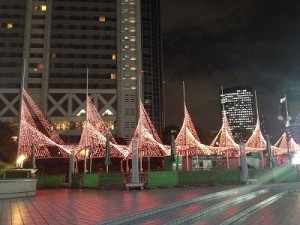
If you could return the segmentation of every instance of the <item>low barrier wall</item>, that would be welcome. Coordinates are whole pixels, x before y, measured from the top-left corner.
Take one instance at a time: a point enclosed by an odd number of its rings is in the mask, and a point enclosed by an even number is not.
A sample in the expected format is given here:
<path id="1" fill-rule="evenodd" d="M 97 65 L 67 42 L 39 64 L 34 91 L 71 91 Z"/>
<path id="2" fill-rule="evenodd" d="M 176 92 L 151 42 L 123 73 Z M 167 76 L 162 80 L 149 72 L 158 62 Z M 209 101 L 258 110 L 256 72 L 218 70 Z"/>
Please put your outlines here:
<path id="1" fill-rule="evenodd" d="M 298 181 L 297 172 L 295 166 L 290 166 L 288 167 L 278 167 L 274 168 L 258 169 L 250 169 L 249 172 L 249 178 L 258 180 L 257 181 L 257 182 L 264 183 L 279 183 L 279 182 L 283 183 L 294 182 Z"/>
<path id="2" fill-rule="evenodd" d="M 37 180 L 33 178 L 31 179 L 6 179 L 0 180 L 0 199 L 12 198 L 19 197 L 24 197 L 35 196 L 36 192 Z"/>
<path id="3" fill-rule="evenodd" d="M 52 188 L 63 187 L 65 182 L 65 176 L 63 175 L 48 175 L 44 176 L 38 176 L 37 179 L 37 187 L 43 187 Z"/>
<path id="4" fill-rule="evenodd" d="M 145 188 L 168 187 L 191 185 L 215 185 L 238 184 L 241 182 L 240 177 L 241 175 L 239 170 L 218 170 L 213 169 L 213 170 L 182 171 L 152 171 L 140 174 L 140 181 L 145 184 Z M 87 174 L 72 174 L 72 188 L 108 188 L 123 189 L 126 183 L 131 183 L 131 173 L 116 173 L 111 172 L 107 173 Z M 284 167 L 261 169 L 249 169 L 249 179 L 255 179 L 259 182 L 263 183 L 286 182 L 294 182 L 298 180 L 296 168 L 294 166 Z M 63 175 L 59 175 L 55 176 L 43 176 L 37 178 L 37 187 L 60 187 L 65 186 L 64 181 L 65 180 Z"/>

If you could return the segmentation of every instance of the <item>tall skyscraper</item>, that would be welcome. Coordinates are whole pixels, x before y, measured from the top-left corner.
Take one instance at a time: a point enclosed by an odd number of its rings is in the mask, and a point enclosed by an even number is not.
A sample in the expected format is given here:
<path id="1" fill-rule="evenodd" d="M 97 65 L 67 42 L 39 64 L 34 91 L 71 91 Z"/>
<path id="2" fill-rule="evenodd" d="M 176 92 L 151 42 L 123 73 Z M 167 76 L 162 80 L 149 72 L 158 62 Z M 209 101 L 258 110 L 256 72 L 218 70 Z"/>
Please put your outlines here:
<path id="1" fill-rule="evenodd" d="M 233 87 L 231 88 L 226 88 L 220 91 L 220 98 L 222 110 L 224 106 L 224 108 L 235 139 L 238 143 L 241 142 L 246 142 L 251 135 L 255 128 L 256 122 L 257 113 L 256 115 L 255 95 L 253 89 L 250 87 Z"/>
<path id="2" fill-rule="evenodd" d="M 138 121 L 138 109 L 140 99 L 143 103 L 159 134 L 164 126 L 163 102 L 160 15 L 159 0 L 45 0 L 41 1 L 33 0 L 12 0 L 0 2 L 0 80 L 0 116 L 2 121 L 18 122 L 19 110 L 20 91 L 24 80 L 24 87 L 33 98 L 53 124 L 55 129 L 67 134 L 79 137 L 82 123 L 84 119 L 86 95 L 87 91 L 97 109 L 114 134 L 130 141 Z"/>

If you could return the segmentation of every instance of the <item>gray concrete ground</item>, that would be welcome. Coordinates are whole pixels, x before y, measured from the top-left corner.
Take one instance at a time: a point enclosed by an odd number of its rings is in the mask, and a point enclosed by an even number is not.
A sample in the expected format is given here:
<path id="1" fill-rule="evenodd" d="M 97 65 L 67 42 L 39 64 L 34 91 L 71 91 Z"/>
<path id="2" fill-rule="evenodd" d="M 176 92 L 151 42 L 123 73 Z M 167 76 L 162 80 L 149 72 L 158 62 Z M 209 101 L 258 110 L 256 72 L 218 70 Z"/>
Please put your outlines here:
<path id="1" fill-rule="evenodd" d="M 200 187 L 197 186 L 193 187 L 162 188 L 141 190 L 112 190 L 64 189 L 39 189 L 35 197 L 24 198 L 6 199 L 0 200 L 0 225 L 18 225 L 25 224 L 33 225 L 76 224 L 103 224 L 108 221 L 127 216 L 155 209 L 163 206 L 197 198 L 222 191 L 235 188 L 238 186 L 216 186 Z M 240 221 L 240 224 L 300 224 L 300 192 L 293 192 L 286 195 L 279 200 L 261 209 L 254 212 Z M 156 214 L 138 222 L 134 223 L 129 222 L 128 224 L 161 224 L 165 223 L 158 220 Z M 196 219 L 188 224 L 214 224 L 213 217 L 205 222 Z M 201 210 L 193 206 L 188 206 L 194 211 Z M 175 219 L 169 218 L 169 222 Z M 203 207 L 208 207 L 208 205 L 203 205 Z"/>

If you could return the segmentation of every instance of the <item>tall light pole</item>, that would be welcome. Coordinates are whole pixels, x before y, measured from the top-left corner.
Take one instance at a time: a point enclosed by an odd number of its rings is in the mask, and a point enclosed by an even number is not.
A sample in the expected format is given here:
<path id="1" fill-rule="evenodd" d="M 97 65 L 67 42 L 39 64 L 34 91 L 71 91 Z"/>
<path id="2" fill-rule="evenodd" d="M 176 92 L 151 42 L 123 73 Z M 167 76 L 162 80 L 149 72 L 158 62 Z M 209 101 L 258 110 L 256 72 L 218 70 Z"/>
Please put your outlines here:
<path id="1" fill-rule="evenodd" d="M 290 120 L 293 119 L 289 116 L 288 109 L 287 98 L 285 94 L 284 98 L 280 99 L 280 103 L 282 104 L 284 103 L 285 110 L 286 116 L 286 118 L 285 118 L 281 115 L 278 116 L 278 120 L 283 121 L 284 121 L 285 125 L 286 141 L 287 147 L 287 151 L 289 162 L 290 160 L 290 150 L 289 146 L 290 138 L 289 139 L 290 135 L 289 133 L 290 129 Z"/>

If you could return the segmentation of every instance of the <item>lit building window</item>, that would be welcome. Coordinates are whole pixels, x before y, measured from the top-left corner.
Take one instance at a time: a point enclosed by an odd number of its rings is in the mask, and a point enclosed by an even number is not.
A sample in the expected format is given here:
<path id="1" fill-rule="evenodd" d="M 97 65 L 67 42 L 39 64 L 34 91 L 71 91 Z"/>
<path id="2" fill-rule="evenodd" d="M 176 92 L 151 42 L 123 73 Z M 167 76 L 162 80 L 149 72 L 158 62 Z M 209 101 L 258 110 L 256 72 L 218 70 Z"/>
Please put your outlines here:
<path id="1" fill-rule="evenodd" d="M 108 109 L 106 109 L 104 113 L 103 112 L 102 116 L 110 116 L 114 114 Z"/>
<path id="2" fill-rule="evenodd" d="M 52 59 L 56 58 L 56 53 L 52 53 L 51 56 Z"/>
<path id="3" fill-rule="evenodd" d="M 112 60 L 116 60 L 116 54 L 112 54 Z"/>
<path id="4" fill-rule="evenodd" d="M 41 7 L 41 11 L 46 11 L 47 9 L 46 5 L 42 5 Z"/>
<path id="5" fill-rule="evenodd" d="M 130 18 L 129 23 L 135 23 L 135 18 Z"/>
<path id="6" fill-rule="evenodd" d="M 39 6 L 33 6 L 33 9 L 34 11 L 38 11 L 39 10 Z"/>
<path id="7" fill-rule="evenodd" d="M 111 79 L 114 80 L 116 79 L 116 74 L 115 73 L 111 73 Z"/>
<path id="8" fill-rule="evenodd" d="M 106 21 L 106 17 L 104 16 L 99 16 L 99 22 L 105 22 Z"/>
<path id="9" fill-rule="evenodd" d="M 12 29 L 13 27 L 13 23 L 8 23 L 7 25 L 7 29 Z"/>

